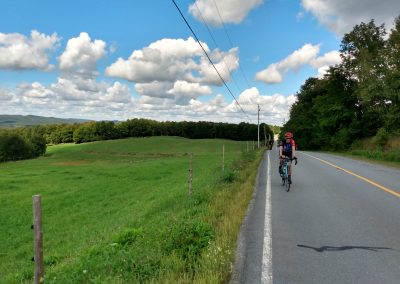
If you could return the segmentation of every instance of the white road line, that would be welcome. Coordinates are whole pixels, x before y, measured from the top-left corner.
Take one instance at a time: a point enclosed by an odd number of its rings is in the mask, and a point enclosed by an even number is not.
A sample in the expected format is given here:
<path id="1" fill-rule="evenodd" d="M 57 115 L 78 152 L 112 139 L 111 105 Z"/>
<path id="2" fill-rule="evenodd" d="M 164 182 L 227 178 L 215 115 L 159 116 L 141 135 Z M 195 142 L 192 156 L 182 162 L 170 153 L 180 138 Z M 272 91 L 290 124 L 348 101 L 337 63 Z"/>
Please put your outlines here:
<path id="1" fill-rule="evenodd" d="M 271 181 L 270 150 L 268 153 L 268 165 L 266 179 L 267 179 L 266 184 L 265 221 L 264 219 L 264 234 L 263 251 L 262 272 L 261 283 L 265 284 L 269 284 L 273 283 L 272 270 L 272 245 L 271 222 Z"/>

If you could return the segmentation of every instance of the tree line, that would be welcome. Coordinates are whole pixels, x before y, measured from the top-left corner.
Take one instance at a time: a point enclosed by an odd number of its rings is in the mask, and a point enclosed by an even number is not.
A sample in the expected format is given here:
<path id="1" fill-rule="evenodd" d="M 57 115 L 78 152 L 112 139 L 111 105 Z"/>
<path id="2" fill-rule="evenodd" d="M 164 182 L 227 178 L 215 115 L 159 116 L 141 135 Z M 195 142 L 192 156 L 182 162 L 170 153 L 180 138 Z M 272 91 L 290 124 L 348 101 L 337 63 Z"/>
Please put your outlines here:
<path id="1" fill-rule="evenodd" d="M 34 129 L 24 128 L 25 129 L 11 130 L 0 130 L 0 162 L 9 161 L 13 161 L 25 159 L 34 158 L 44 154 L 46 151 L 46 141 L 43 135 L 35 131 Z"/>
<path id="2" fill-rule="evenodd" d="M 343 36 L 340 49 L 341 63 L 330 68 L 326 75 L 322 78 L 308 78 L 297 93 L 297 101 L 291 107 L 289 120 L 283 127 L 283 131 L 293 131 L 300 149 L 321 149 L 344 150 L 357 143 L 363 138 L 372 137 L 375 144 L 382 147 L 387 141 L 389 135 L 400 135 L 400 16 L 395 18 L 395 24 L 388 36 L 384 25 L 377 26 L 373 20 L 357 25 L 348 33 Z"/>
<path id="3" fill-rule="evenodd" d="M 170 121 L 162 122 L 146 119 L 139 119 L 135 118 L 121 122 L 105 121 L 99 121 L 76 124 L 66 124 L 44 125 L 36 126 L 32 128 L 23 128 L 0 130 L 0 161 L 18 160 L 36 157 L 44 154 L 46 150 L 46 144 L 75 143 L 79 143 L 135 137 L 166 136 L 179 136 L 192 139 L 219 138 L 241 141 L 257 140 L 257 125 L 243 122 L 238 124 L 206 122 L 207 121 L 191 122 L 186 121 L 180 122 L 176 122 Z M 264 139 L 264 128 L 266 132 L 265 136 L 272 139 L 273 133 L 269 126 L 264 123 L 260 125 L 260 139 Z"/>

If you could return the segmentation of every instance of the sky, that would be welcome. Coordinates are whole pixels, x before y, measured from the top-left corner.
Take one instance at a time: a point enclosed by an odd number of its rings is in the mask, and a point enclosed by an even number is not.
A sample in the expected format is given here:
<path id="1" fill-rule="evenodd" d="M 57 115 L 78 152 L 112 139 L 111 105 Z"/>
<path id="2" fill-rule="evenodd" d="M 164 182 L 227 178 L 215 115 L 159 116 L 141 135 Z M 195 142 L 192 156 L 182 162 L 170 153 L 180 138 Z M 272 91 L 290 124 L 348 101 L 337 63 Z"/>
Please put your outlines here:
<path id="1" fill-rule="evenodd" d="M 339 49 L 342 37 L 357 24 L 374 19 L 377 25 L 384 24 L 389 33 L 395 18 L 400 15 L 400 1 L 396 0 L 200 0 L 174 0 L 199 40 L 200 45 L 171 0 L 84 0 L 53 1 L 47 0 L 2 0 L 0 12 L 0 114 L 33 115 L 100 120 L 123 120 L 135 118 L 146 118 L 161 121 L 200 121 L 257 123 L 257 105 L 260 105 L 260 121 L 272 125 L 282 125 L 288 118 L 291 105 L 296 101 L 296 94 L 307 78 L 322 76 L 330 66 L 340 63 Z"/>

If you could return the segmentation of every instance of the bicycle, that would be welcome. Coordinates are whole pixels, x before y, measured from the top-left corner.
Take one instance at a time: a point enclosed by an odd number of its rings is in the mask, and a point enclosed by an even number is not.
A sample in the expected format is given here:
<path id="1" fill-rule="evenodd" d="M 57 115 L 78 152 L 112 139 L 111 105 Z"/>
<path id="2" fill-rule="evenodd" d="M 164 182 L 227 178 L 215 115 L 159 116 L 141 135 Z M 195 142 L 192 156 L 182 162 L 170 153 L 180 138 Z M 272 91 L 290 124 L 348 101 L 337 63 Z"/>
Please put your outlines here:
<path id="1" fill-rule="evenodd" d="M 291 181 L 292 183 L 291 179 L 289 182 L 289 162 L 292 162 L 290 161 L 295 160 L 295 164 L 297 165 L 297 158 L 293 159 L 286 157 L 285 157 L 283 162 L 282 169 L 282 175 L 281 173 L 282 181 L 282 186 L 286 186 L 286 191 L 288 192 L 290 191 Z"/>

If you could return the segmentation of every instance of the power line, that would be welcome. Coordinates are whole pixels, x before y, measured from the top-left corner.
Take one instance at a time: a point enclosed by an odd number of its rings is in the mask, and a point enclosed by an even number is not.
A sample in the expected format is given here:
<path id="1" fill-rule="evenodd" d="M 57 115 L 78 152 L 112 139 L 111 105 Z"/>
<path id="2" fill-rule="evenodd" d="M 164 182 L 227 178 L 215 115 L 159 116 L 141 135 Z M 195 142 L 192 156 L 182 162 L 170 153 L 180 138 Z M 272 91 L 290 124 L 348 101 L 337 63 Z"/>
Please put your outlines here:
<path id="1" fill-rule="evenodd" d="M 237 104 L 245 115 L 249 118 L 248 116 L 239 103 L 228 86 L 223 78 L 217 69 L 206 51 L 200 41 L 192 28 L 181 11 L 179 7 L 176 3 L 175 0 L 172 0 L 173 3 L 177 9 L 183 19 L 195 38 L 205 54 L 209 61 L 212 65 L 215 70 L 223 83 Z"/>
<path id="2" fill-rule="evenodd" d="M 197 4 L 197 1 L 194 2 L 194 3 L 199 13 L 203 23 L 206 27 L 213 41 L 216 48 L 218 47 L 218 45 L 212 33 L 210 28 L 209 27 L 202 14 L 202 13 Z M 233 73 L 231 74 L 231 71 L 228 65 L 224 61 L 224 64 L 228 72 L 232 76 L 232 80 L 234 83 L 236 87 L 240 94 L 241 91 L 233 75 Z"/>
<path id="3" fill-rule="evenodd" d="M 218 15 L 224 30 L 230 44 L 231 48 L 233 48 L 233 44 L 223 20 L 216 2 L 213 0 L 215 6 L 217 10 Z M 240 70 L 243 77 L 246 83 L 248 88 L 250 88 L 250 86 L 249 82 L 242 69 L 240 63 L 239 66 L 239 70 Z"/>

